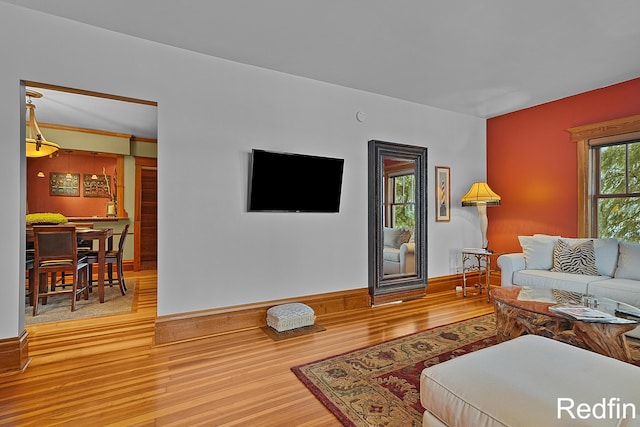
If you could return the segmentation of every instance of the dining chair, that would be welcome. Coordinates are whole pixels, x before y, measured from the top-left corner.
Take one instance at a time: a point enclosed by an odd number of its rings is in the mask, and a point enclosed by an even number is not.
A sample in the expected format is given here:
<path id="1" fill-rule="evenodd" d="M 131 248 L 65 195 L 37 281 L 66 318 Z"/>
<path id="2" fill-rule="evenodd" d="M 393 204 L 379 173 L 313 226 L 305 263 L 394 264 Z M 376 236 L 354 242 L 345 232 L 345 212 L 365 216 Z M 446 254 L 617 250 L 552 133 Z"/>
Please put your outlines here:
<path id="1" fill-rule="evenodd" d="M 33 281 L 32 297 L 33 305 L 33 316 L 37 316 L 38 303 L 42 298 L 44 305 L 48 296 L 71 294 L 71 311 L 75 311 L 76 303 L 82 293 L 88 300 L 88 265 L 86 257 L 78 257 L 77 250 L 76 230 L 74 226 L 33 226 L 34 238 Z M 64 273 L 71 273 L 72 281 L 70 290 L 49 285 L 48 274 Z"/>
<path id="2" fill-rule="evenodd" d="M 93 250 L 93 240 L 84 240 L 80 237 L 78 237 L 77 244 L 77 252 L 79 257 L 86 256 L 86 253 Z M 94 223 L 81 223 L 76 222 L 72 223 L 67 223 L 67 227 L 72 225 L 76 227 L 76 229 L 81 228 L 94 229 Z M 66 279 L 66 274 L 62 274 L 60 281 L 60 286 L 67 286 Z M 52 275 L 52 281 L 55 288 L 57 282 L 55 274 Z"/>
<path id="3" fill-rule="evenodd" d="M 107 267 L 108 281 L 109 285 L 113 286 L 114 283 L 113 270 L 114 263 L 117 270 L 117 276 L 116 280 L 119 285 L 122 295 L 125 295 L 127 290 L 123 272 L 123 255 L 124 247 L 130 224 L 126 224 L 123 229 L 118 244 L 118 248 L 114 250 L 112 248 L 105 253 L 105 263 Z M 93 264 L 98 262 L 98 251 L 87 251 L 87 257 L 89 264 L 90 288 L 93 282 L 92 265 Z"/>

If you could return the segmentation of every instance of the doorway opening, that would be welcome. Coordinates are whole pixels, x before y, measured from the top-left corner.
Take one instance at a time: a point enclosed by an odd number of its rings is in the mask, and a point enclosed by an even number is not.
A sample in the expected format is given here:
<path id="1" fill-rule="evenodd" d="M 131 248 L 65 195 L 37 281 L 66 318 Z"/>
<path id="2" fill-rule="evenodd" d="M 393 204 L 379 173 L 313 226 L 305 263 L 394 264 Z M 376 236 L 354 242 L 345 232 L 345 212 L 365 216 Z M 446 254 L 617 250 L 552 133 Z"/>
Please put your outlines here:
<path id="1" fill-rule="evenodd" d="M 27 157 L 23 178 L 25 193 L 25 212 L 29 213 L 57 211 L 72 222 L 98 228 L 111 228 L 114 234 L 113 245 L 117 247 L 119 236 L 128 223 L 129 229 L 123 255 L 124 278 L 127 271 L 156 270 L 157 264 L 157 102 L 29 81 L 22 81 L 25 91 L 39 91 L 43 96 L 37 99 L 37 117 L 40 129 L 47 139 L 59 145 L 60 149 L 50 155 L 38 158 Z M 78 186 L 70 195 L 60 193 L 51 177 L 77 176 Z M 106 182 L 106 190 L 96 190 L 96 180 Z M 139 171 L 138 164 L 144 164 L 145 168 Z M 118 207 L 114 212 L 113 203 Z M 144 178 L 138 175 L 143 171 Z"/>

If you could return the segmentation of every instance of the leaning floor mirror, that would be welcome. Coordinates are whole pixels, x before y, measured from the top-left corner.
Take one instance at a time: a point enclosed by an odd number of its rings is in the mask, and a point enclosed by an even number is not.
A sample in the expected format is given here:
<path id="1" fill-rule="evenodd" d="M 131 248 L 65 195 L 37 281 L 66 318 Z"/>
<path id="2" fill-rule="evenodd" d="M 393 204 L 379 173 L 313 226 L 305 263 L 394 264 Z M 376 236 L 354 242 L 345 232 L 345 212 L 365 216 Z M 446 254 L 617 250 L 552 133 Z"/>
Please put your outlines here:
<path id="1" fill-rule="evenodd" d="M 375 140 L 370 140 L 368 148 L 368 172 L 369 202 L 368 213 L 369 235 L 369 289 L 372 305 L 388 302 L 418 298 L 426 294 L 427 281 L 426 206 L 426 178 L 427 148 Z"/>

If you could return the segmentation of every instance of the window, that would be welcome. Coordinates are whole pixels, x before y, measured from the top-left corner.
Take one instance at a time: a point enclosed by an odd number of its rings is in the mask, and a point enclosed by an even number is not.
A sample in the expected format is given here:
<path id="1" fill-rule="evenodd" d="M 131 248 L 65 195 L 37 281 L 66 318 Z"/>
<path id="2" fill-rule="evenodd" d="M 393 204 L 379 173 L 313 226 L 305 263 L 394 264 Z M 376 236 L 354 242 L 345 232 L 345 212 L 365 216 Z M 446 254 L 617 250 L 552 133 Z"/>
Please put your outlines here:
<path id="1" fill-rule="evenodd" d="M 413 229 L 415 226 L 415 176 L 412 172 L 411 174 L 406 174 L 390 176 L 390 188 L 393 190 L 390 195 L 389 205 L 391 227 L 397 228 L 404 227 Z"/>
<path id="2" fill-rule="evenodd" d="M 613 237 L 632 242 L 640 242 L 640 140 L 635 140 L 606 145 L 595 145 L 591 147 L 594 167 L 592 173 L 594 179 L 593 206 L 593 225 L 595 226 L 594 235 L 598 237 Z"/>
<path id="3" fill-rule="evenodd" d="M 570 128 L 571 140 L 576 142 L 577 168 L 578 217 L 577 221 L 578 237 L 615 237 L 629 241 L 640 242 L 640 222 L 637 218 L 640 211 L 640 152 L 640 115 L 636 115 L 617 119 Z"/>

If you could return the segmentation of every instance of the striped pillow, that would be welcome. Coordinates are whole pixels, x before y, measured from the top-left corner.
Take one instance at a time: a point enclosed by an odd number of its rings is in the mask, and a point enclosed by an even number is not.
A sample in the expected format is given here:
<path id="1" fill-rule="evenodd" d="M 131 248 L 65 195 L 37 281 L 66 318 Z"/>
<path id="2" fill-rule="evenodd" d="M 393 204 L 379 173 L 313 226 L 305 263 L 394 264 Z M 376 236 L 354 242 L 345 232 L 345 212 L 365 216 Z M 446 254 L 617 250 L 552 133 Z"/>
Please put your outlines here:
<path id="1" fill-rule="evenodd" d="M 595 253 L 593 240 L 589 240 L 578 244 L 572 247 L 566 240 L 559 239 L 554 248 L 553 253 L 553 266 L 550 271 L 568 273 L 597 276 L 598 273 L 595 262 Z"/>

